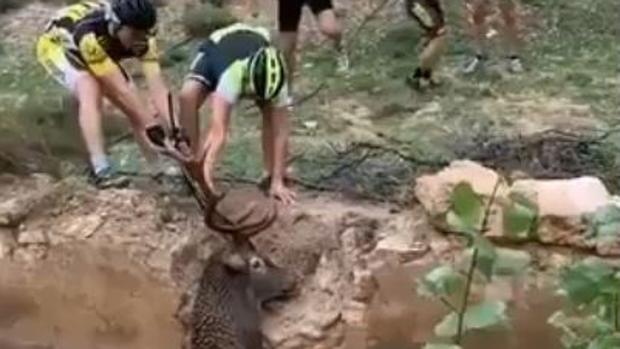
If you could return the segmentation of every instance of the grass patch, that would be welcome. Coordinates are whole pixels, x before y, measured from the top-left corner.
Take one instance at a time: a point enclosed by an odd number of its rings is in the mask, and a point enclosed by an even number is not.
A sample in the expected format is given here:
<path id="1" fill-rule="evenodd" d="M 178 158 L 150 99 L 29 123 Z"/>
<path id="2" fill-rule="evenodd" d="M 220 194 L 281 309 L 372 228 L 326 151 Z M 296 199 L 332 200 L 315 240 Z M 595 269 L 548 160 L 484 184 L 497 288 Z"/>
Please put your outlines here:
<path id="1" fill-rule="evenodd" d="M 458 139 L 482 132 L 495 137 L 511 137 L 523 131 L 523 124 L 536 128 L 569 126 L 572 121 L 591 121 L 599 127 L 615 123 L 620 105 L 618 97 L 620 52 L 614 50 L 620 30 L 616 22 L 620 4 L 614 0 L 602 0 L 586 3 L 557 0 L 524 0 L 527 13 L 527 45 L 523 55 L 527 71 L 521 75 L 508 74 L 502 66 L 502 47 L 496 45 L 491 49 L 492 65 L 485 73 L 464 77 L 458 70 L 471 54 L 470 42 L 463 28 L 462 3 L 445 1 L 450 43 L 438 74 L 443 83 L 439 88 L 421 94 L 405 87 L 404 78 L 415 67 L 423 33 L 411 19 L 374 20 L 368 23 L 354 42 L 349 42 L 352 67 L 347 73 L 336 72 L 336 56 L 327 41 L 315 46 L 307 45 L 302 52 L 296 90 L 299 97 L 321 85 L 326 84 L 313 98 L 296 107 L 293 116 L 294 134 L 293 145 L 307 153 L 298 165 L 309 178 L 318 178 L 325 169 L 311 161 L 316 157 L 328 159 L 326 144 L 332 142 L 348 142 L 361 134 L 373 135 L 382 134 L 391 142 L 425 158 L 449 159 L 457 156 Z M 42 120 L 40 128 L 62 130 L 69 120 L 57 107 L 65 94 L 37 65 L 31 52 L 0 43 L 0 110 L 3 116 L 1 123 L 24 130 Z M 233 136 L 226 152 L 222 170 L 241 176 L 257 176 L 261 173 L 260 119 L 256 110 L 243 103 L 236 108 L 233 120 Z M 194 7 L 187 7 L 180 21 L 188 36 L 201 38 L 234 20 L 227 11 L 207 1 Z M 175 90 L 179 88 L 200 42 L 195 40 L 165 53 L 164 62 L 167 79 Z M 351 100 L 354 107 L 368 109 L 367 115 L 345 114 L 351 112 L 337 105 L 344 100 Z M 620 138 L 615 135 L 607 139 L 611 144 L 620 145 Z M 316 121 L 318 126 L 311 130 L 306 128 L 306 121 Z M 22 111 L 24 96 L 28 96 L 28 108 Z M 202 111 L 204 121 L 209 116 L 206 105 Z M 573 109 L 585 111 L 575 117 Z M 357 23 L 347 23 L 354 32 Z M 565 122 L 552 122 L 554 117 Z M 161 37 L 165 43 L 171 38 Z"/>

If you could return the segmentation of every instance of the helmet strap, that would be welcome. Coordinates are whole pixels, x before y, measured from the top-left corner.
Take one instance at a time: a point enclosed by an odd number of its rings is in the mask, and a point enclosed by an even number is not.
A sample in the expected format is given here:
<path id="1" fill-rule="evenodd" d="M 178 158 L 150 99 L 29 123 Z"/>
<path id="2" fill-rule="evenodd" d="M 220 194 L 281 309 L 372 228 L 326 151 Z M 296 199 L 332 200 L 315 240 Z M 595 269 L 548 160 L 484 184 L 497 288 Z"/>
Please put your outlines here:
<path id="1" fill-rule="evenodd" d="M 108 26 L 110 33 L 114 35 L 119 31 L 122 25 L 122 24 L 119 18 L 116 13 L 115 13 L 111 7 L 107 7 L 105 13 L 105 18 L 109 25 Z"/>

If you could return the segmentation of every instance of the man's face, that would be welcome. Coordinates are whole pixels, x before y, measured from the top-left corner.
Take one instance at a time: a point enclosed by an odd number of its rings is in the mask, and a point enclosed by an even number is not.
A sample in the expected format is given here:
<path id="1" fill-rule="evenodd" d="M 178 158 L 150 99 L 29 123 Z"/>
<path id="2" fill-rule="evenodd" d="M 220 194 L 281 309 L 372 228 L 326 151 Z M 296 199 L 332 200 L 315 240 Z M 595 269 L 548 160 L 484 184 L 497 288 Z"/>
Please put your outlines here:
<path id="1" fill-rule="evenodd" d="M 123 46 L 127 49 L 131 51 L 138 56 L 145 54 L 148 48 L 149 33 L 147 30 L 137 29 L 126 26 L 122 26 L 118 31 L 117 36 Z"/>

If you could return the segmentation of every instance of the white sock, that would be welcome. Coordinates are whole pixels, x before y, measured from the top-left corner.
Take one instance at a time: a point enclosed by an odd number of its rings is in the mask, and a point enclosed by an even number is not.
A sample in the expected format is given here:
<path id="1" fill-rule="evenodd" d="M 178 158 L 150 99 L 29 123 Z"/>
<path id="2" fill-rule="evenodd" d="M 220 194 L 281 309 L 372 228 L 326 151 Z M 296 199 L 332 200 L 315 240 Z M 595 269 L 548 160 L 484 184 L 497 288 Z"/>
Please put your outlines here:
<path id="1" fill-rule="evenodd" d="M 91 155 L 90 159 L 93 170 L 95 174 L 99 174 L 104 171 L 107 170 L 110 166 L 106 155 Z"/>

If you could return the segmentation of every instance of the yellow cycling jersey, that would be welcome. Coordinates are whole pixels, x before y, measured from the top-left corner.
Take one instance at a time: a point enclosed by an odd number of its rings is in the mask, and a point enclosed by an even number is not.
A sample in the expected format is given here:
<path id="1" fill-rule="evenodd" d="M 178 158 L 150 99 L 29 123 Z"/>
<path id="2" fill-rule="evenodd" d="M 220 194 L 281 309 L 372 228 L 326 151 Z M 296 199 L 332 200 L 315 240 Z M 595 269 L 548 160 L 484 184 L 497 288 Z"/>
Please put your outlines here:
<path id="1" fill-rule="evenodd" d="M 46 31 L 39 40 L 37 52 L 40 60 L 49 59 L 41 56 L 48 52 L 58 51 L 51 48 L 61 46 L 67 59 L 75 69 L 88 70 L 97 76 L 105 75 L 117 67 L 121 60 L 131 58 L 139 58 L 144 64 L 144 69 L 146 74 L 159 72 L 158 54 L 155 37 L 150 37 L 147 44 L 142 52 L 135 52 L 124 47 L 121 43 L 112 33 L 110 22 L 110 4 L 106 1 L 85 1 L 64 8 L 58 11 L 49 23 Z"/>

